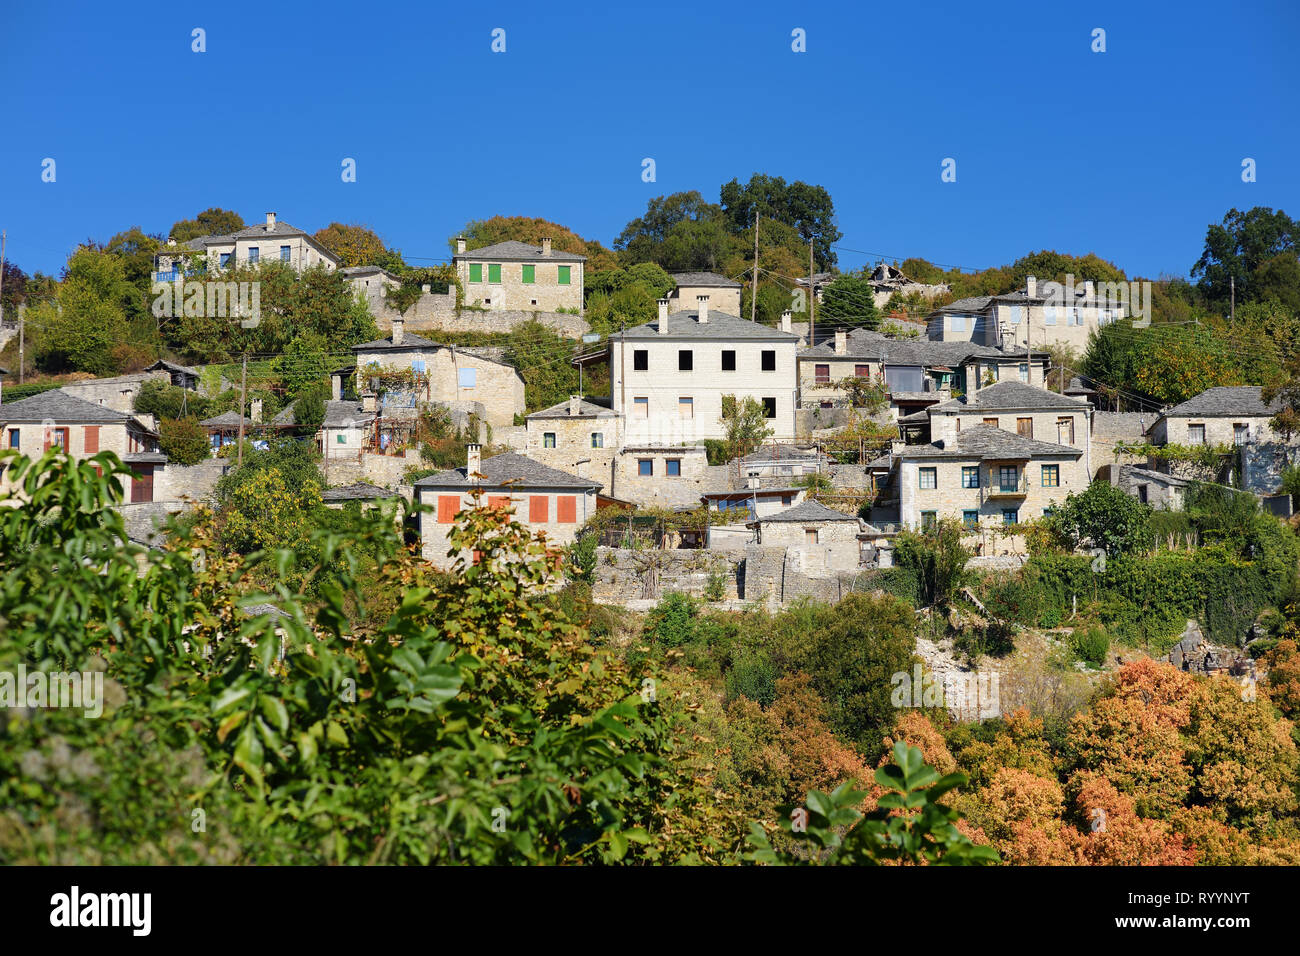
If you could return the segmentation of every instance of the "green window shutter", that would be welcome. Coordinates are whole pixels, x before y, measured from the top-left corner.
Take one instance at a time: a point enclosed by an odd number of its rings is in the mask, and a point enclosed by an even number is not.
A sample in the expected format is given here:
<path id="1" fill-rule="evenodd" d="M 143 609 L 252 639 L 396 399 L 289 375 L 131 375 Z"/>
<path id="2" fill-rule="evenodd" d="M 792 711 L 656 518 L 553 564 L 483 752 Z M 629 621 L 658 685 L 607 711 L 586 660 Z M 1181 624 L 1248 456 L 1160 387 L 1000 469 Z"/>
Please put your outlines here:
<path id="1" fill-rule="evenodd" d="M 522 265 L 522 281 L 526 284 L 530 284 L 535 282 L 535 265 Z"/>
<path id="2" fill-rule="evenodd" d="M 500 284 L 501 280 L 501 264 L 489 264 L 488 267 L 489 283 Z"/>
<path id="3" fill-rule="evenodd" d="M 571 266 L 558 266 L 558 284 L 562 285 L 566 285 L 570 284 L 571 270 Z"/>
<path id="4" fill-rule="evenodd" d="M 469 281 L 473 283 L 482 283 L 482 263 L 471 263 L 469 266 Z"/>

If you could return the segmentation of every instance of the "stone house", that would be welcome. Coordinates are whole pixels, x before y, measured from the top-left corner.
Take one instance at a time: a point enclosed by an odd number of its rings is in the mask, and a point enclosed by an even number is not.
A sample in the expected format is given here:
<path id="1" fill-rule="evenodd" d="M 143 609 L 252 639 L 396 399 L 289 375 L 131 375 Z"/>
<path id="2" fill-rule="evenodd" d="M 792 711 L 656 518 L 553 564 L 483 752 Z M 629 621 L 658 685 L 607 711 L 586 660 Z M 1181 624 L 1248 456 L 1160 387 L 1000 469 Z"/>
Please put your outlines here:
<path id="1" fill-rule="evenodd" d="M 804 449 L 792 444 L 770 443 L 739 459 L 739 472 L 742 477 L 789 482 L 789 478 L 826 471 L 831 463 L 829 456 L 820 453 L 813 449 Z"/>
<path id="2" fill-rule="evenodd" d="M 882 258 L 867 279 L 873 291 L 873 303 L 877 309 L 883 309 L 894 294 L 909 295 L 916 293 L 930 300 L 951 290 L 947 284 L 929 284 L 918 282 L 908 276 L 899 268 L 886 262 Z"/>
<path id="3" fill-rule="evenodd" d="M 1261 397 L 1261 388 L 1256 386 L 1224 387 L 1210 388 L 1177 405 L 1162 412 L 1147 430 L 1153 445 L 1244 445 L 1283 441 L 1282 437 L 1271 428 L 1269 421 L 1281 408 L 1279 399 L 1266 405 Z"/>
<path id="4" fill-rule="evenodd" d="M 341 271 L 354 293 L 368 300 L 382 300 L 389 289 L 400 286 L 400 280 L 382 267 L 370 265 L 370 266 L 345 267 Z"/>
<path id="5" fill-rule="evenodd" d="M 559 471 L 515 453 L 507 453 L 482 460 L 480 445 L 469 444 L 466 466 L 437 473 L 416 481 L 414 489 L 417 502 L 431 509 L 419 515 L 423 558 L 440 567 L 450 567 L 455 561 L 449 554 L 448 537 L 458 513 L 474 506 L 473 491 L 481 492 L 480 505 L 488 507 L 507 507 L 514 510 L 516 520 L 534 532 L 544 532 L 549 543 L 562 546 L 572 543 L 579 529 L 596 510 L 600 483 Z"/>
<path id="6" fill-rule="evenodd" d="M 1005 537 L 1007 528 L 1043 516 L 1064 501 L 1068 493 L 1085 491 L 1090 481 L 1085 448 L 1036 440 L 989 424 L 975 424 L 939 437 L 924 445 L 895 445 L 900 524 L 909 529 L 923 529 L 945 518 L 957 519 L 978 539 L 977 550 L 986 554 L 995 549 L 1019 551 L 1024 543 L 1015 536 Z M 996 526 L 1003 534 L 991 534 Z"/>
<path id="7" fill-rule="evenodd" d="M 513 240 L 506 241 L 468 251 L 465 238 L 458 238 L 452 261 L 464 290 L 464 305 L 494 310 L 545 311 L 576 310 L 580 313 L 584 306 L 585 256 L 554 249 L 550 238 L 543 238 L 540 247 Z"/>
<path id="8" fill-rule="evenodd" d="M 1183 510 L 1185 490 L 1189 482 L 1173 475 L 1130 464 L 1105 465 L 1102 470 L 1108 475 L 1114 474 L 1117 487 L 1133 497 L 1157 510 Z"/>
<path id="9" fill-rule="evenodd" d="M 3 448 L 18 451 L 30 458 L 39 458 L 50 448 L 59 447 L 77 461 L 101 452 L 113 452 L 135 473 L 129 488 L 124 488 L 125 501 L 149 502 L 163 498 L 161 486 L 168 459 L 158 449 L 158 434 L 131 415 L 71 395 L 60 389 L 53 389 L 13 403 L 0 404 L 0 427 L 3 431 Z"/>
<path id="10" fill-rule="evenodd" d="M 1092 332 L 1123 317 L 1127 311 L 1116 301 L 1117 294 L 1105 286 L 1099 291 L 1093 281 L 1086 281 L 1077 287 L 1066 287 L 1059 283 L 1040 283 L 1032 276 L 1027 278 L 1025 289 L 999 295 L 966 297 L 935 309 L 927 318 L 928 339 L 939 341 L 964 341 L 1022 352 L 1029 346 L 1066 345 L 1082 355 Z"/>
<path id="11" fill-rule="evenodd" d="M 726 472 L 725 466 L 709 466 L 707 459 L 707 449 L 701 445 L 666 446 L 629 444 L 622 447 L 614 457 L 611 493 L 640 505 L 664 507 L 697 507 L 702 492 L 709 487 L 716 487 L 721 474 Z"/>
<path id="12" fill-rule="evenodd" d="M 572 395 L 567 401 L 533 413 L 525 418 L 524 454 L 538 462 L 578 476 L 600 481 L 613 495 L 614 472 L 613 463 L 621 443 L 621 419 L 608 405 Z"/>
<path id="13" fill-rule="evenodd" d="M 706 548 L 742 548 L 755 542 L 756 531 L 750 527 L 751 523 L 788 509 L 804 501 L 805 489 L 789 487 L 783 488 L 761 488 L 751 487 L 744 490 L 708 492 L 700 496 L 707 511 L 726 513 L 728 519 L 720 523 L 709 522 L 705 544 Z"/>
<path id="14" fill-rule="evenodd" d="M 844 514 L 813 500 L 806 500 L 789 508 L 757 518 L 746 525 L 756 530 L 756 543 L 760 545 L 790 547 L 801 546 L 844 545 L 853 556 L 853 564 L 857 563 L 860 522 L 856 516 Z"/>
<path id="15" fill-rule="evenodd" d="M 200 373 L 198 369 L 163 360 L 160 360 L 142 370 L 146 373 L 153 373 L 158 372 L 165 373 L 169 378 L 171 385 L 189 390 L 197 390 L 199 386 Z"/>
<path id="16" fill-rule="evenodd" d="M 278 221 L 275 212 L 268 212 L 264 224 L 246 227 L 231 234 L 199 237 L 180 244 L 170 238 L 155 256 L 154 282 L 170 282 L 179 278 L 179 270 L 199 259 L 205 260 L 208 273 L 218 272 L 230 266 L 253 266 L 266 261 L 281 261 L 299 272 L 319 265 L 331 271 L 340 267 L 340 260 L 301 229 Z"/>
<path id="17" fill-rule="evenodd" d="M 607 353 L 611 384 L 611 408 L 623 417 L 625 442 L 642 446 L 695 444 L 705 439 L 726 437 L 722 417 L 723 396 L 754 399 L 761 404 L 777 441 L 794 439 L 797 390 L 796 350 L 798 339 L 792 332 L 751 322 L 736 316 L 710 310 L 708 296 L 699 296 L 696 308 L 669 314 L 669 299 L 659 300 L 657 320 L 611 335 Z"/>
<path id="18" fill-rule="evenodd" d="M 60 385 L 60 389 L 67 394 L 128 415 L 135 414 L 135 401 L 147 380 L 171 381 L 171 376 L 166 371 L 147 371 L 119 376 L 70 382 Z"/>
<path id="19" fill-rule="evenodd" d="M 322 466 L 327 474 L 331 463 L 358 463 L 372 436 L 373 428 L 377 415 L 373 408 L 368 410 L 362 402 L 343 400 L 330 400 L 325 403 L 326 412 L 320 430 L 320 443 L 322 455 Z"/>
<path id="20" fill-rule="evenodd" d="M 670 312 L 694 309 L 700 295 L 709 296 L 710 308 L 732 315 L 741 316 L 742 284 L 712 272 L 680 272 L 670 274 L 677 286 L 668 293 Z"/>
<path id="21" fill-rule="evenodd" d="M 443 345 L 404 331 L 404 321 L 394 317 L 391 335 L 386 338 L 354 346 L 359 391 L 366 391 L 375 366 L 410 377 L 409 388 L 388 390 L 380 405 L 404 404 L 413 408 L 422 402 L 446 405 L 454 411 L 473 411 L 491 426 L 510 426 L 525 407 L 524 382 L 515 368 L 481 350 Z"/>

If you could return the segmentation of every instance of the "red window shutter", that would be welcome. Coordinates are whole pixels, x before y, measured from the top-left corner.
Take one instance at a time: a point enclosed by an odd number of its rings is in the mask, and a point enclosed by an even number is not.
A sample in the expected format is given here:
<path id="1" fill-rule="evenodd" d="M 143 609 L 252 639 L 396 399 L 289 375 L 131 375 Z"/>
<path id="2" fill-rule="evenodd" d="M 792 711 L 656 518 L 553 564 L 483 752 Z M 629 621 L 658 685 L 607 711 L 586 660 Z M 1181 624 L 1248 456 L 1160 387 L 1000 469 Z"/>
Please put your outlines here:
<path id="1" fill-rule="evenodd" d="M 438 523 L 453 523 L 455 516 L 460 509 L 460 497 L 456 495 L 438 495 L 438 504 L 437 519 Z"/>
<path id="2" fill-rule="evenodd" d="M 560 523 L 576 523 L 576 497 L 571 495 L 563 495 L 557 497 L 557 521 Z"/>
<path id="3" fill-rule="evenodd" d="M 510 504 L 510 498 L 506 495 L 489 495 L 488 500 L 489 508 L 493 510 L 500 510 L 508 508 Z"/>
<path id="4" fill-rule="evenodd" d="M 529 511 L 529 522 L 533 524 L 538 524 L 547 523 L 549 520 L 548 514 L 549 510 L 548 506 L 549 500 L 547 496 L 543 495 L 541 496 L 530 496 Z"/>
<path id="5" fill-rule="evenodd" d="M 100 426 L 96 425 L 89 425 L 85 427 L 84 450 L 87 455 L 96 454 L 99 450 L 99 444 Z"/>

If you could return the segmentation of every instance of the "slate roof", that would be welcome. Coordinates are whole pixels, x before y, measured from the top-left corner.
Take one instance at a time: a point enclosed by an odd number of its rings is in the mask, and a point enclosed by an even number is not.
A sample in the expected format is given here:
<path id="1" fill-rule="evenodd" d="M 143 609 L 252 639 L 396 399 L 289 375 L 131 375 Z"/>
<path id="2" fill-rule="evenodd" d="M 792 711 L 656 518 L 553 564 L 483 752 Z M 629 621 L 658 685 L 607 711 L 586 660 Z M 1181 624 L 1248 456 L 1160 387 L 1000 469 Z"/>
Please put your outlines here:
<path id="1" fill-rule="evenodd" d="M 379 498 L 390 498 L 398 496 L 398 492 L 380 487 L 366 482 L 357 482 L 348 485 L 327 489 L 321 493 L 322 501 L 333 501 L 368 500 Z"/>
<path id="2" fill-rule="evenodd" d="M 6 375 L 10 374 L 10 370 L 0 365 L 0 375 Z"/>
<path id="3" fill-rule="evenodd" d="M 832 340 L 799 351 L 799 358 L 871 359 L 894 365 L 946 366 L 956 367 L 973 357 L 996 359 L 1006 359 L 1017 354 L 967 341 L 938 341 L 926 339 L 898 339 L 868 329 L 853 329 L 846 336 L 846 353 L 840 356 L 835 353 Z M 1035 357 L 1046 356 L 1046 352 L 1034 352 Z"/>
<path id="4" fill-rule="evenodd" d="M 237 427 L 240 422 L 240 415 L 238 411 L 228 411 L 218 415 L 210 417 L 199 422 L 199 426 L 210 427 Z M 244 417 L 245 428 L 250 427 L 252 425 L 250 418 Z"/>
<path id="5" fill-rule="evenodd" d="M 521 487 L 548 487 L 597 490 L 602 487 L 601 483 L 579 477 L 539 463 L 522 455 L 510 452 L 482 460 L 479 471 L 485 478 L 477 485 L 486 489 L 510 485 Z M 467 478 L 467 467 L 460 467 L 425 477 L 414 484 L 418 487 L 449 488 L 468 488 L 476 485 Z"/>
<path id="6" fill-rule="evenodd" d="M 134 420 L 132 416 L 71 395 L 59 389 L 53 389 L 15 402 L 0 404 L 0 422 L 41 422 L 48 419 L 55 422 L 124 423 Z"/>
<path id="7" fill-rule="evenodd" d="M 964 411 L 1003 410 L 1067 409 L 1075 411 L 1089 407 L 1089 403 L 1021 382 L 1004 381 L 978 389 L 973 396 L 966 396 L 936 405 L 928 411 L 955 413 Z"/>
<path id="8" fill-rule="evenodd" d="M 567 400 L 545 409 L 529 414 L 526 419 L 546 420 L 561 419 L 567 419 L 575 417 L 570 414 L 570 404 Z M 605 418 L 616 417 L 615 413 L 608 407 L 583 399 L 579 403 L 577 418 Z"/>
<path id="9" fill-rule="evenodd" d="M 797 342 L 799 336 L 712 309 L 708 310 L 708 321 L 701 325 L 698 320 L 699 314 L 697 308 L 672 313 L 667 317 L 668 333 L 664 338 L 682 338 L 744 340 L 763 340 L 775 342 Z M 611 341 L 615 339 L 633 341 L 660 340 L 659 321 L 658 319 L 610 336 Z"/>
<path id="10" fill-rule="evenodd" d="M 678 287 L 742 288 L 741 283 L 712 272 L 676 272 L 669 274 Z"/>
<path id="11" fill-rule="evenodd" d="M 198 377 L 200 374 L 198 369 L 163 360 L 159 360 L 143 370 L 146 372 L 160 370 L 164 370 L 174 372 L 181 372 Z"/>
<path id="12" fill-rule="evenodd" d="M 330 400 L 325 403 L 326 411 L 321 427 L 340 428 L 367 424 L 375 419 L 377 413 L 364 411 L 361 404 L 354 401 Z"/>
<path id="13" fill-rule="evenodd" d="M 801 523 L 838 521 L 858 523 L 858 518 L 832 509 L 818 502 L 811 500 L 806 500 L 783 511 L 756 519 L 748 524 L 760 524 L 770 522 L 796 522 Z"/>
<path id="14" fill-rule="evenodd" d="M 1172 487 L 1185 487 L 1191 483 L 1189 481 L 1172 475 L 1150 469 L 1132 465 L 1122 465 L 1121 470 L 1124 475 L 1130 475 Z"/>
<path id="15" fill-rule="evenodd" d="M 822 457 L 814 450 L 800 449 L 794 446 L 786 444 L 764 445 L 754 452 L 741 458 L 741 464 L 775 461 L 816 461 Z"/>
<path id="16" fill-rule="evenodd" d="M 290 238 L 300 236 L 305 238 L 316 250 L 338 263 L 338 257 L 326 249 L 309 234 L 303 230 L 278 220 L 269 231 L 263 222 L 248 226 L 229 234 L 220 234 L 198 237 L 177 245 L 176 249 L 186 248 L 192 251 L 202 251 L 209 245 L 220 245 L 233 243 L 238 240 Z M 156 255 L 166 255 L 173 254 L 165 244 L 157 251 Z"/>
<path id="17" fill-rule="evenodd" d="M 382 267 L 373 265 L 348 267 L 339 270 L 344 276 L 349 278 L 377 274 L 382 274 L 391 279 L 397 279 L 392 274 Z"/>
<path id="18" fill-rule="evenodd" d="M 1019 459 L 1037 457 L 1081 457 L 1083 449 L 1024 438 L 1018 434 L 988 425 L 979 425 L 963 429 L 952 438 L 942 439 L 927 445 L 904 446 L 896 453 L 899 459 L 926 458 L 951 458 L 993 460 Z"/>
<path id="19" fill-rule="evenodd" d="M 445 346 L 409 332 L 404 332 L 402 344 L 394 345 L 391 336 L 378 340 L 352 346 L 350 351 L 357 352 L 362 352 L 390 350 L 403 351 L 415 351 L 444 348 Z"/>
<path id="20" fill-rule="evenodd" d="M 553 246 L 550 256 L 544 256 L 540 245 L 533 245 L 513 240 L 501 242 L 455 254 L 454 259 L 475 259 L 509 261 L 534 261 L 585 262 L 586 256 L 562 251 Z"/>
<path id="21" fill-rule="evenodd" d="M 1245 386 L 1233 387 L 1226 386 L 1210 388 L 1163 412 L 1163 417 L 1271 417 L 1281 409 L 1280 400 L 1276 399 L 1269 406 L 1264 403 L 1261 396 L 1262 389 L 1257 386 Z"/>

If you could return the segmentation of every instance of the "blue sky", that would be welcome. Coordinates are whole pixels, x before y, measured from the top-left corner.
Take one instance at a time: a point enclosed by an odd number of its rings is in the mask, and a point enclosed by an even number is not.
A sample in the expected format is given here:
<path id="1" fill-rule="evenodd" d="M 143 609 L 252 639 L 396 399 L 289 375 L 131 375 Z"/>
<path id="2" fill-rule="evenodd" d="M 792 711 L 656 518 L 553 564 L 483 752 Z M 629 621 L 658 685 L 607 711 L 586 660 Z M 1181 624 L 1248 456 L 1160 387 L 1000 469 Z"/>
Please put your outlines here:
<path id="1" fill-rule="evenodd" d="M 836 203 L 843 269 L 883 254 L 980 269 L 1041 248 L 1111 258 L 1132 275 L 1185 274 L 1199 255 L 1205 228 L 1232 207 L 1266 205 L 1300 214 L 1300 125 L 1297 121 L 1300 5 L 1291 2 L 1071 3 L 697 3 L 444 4 L 229 4 L 202 8 L 148 4 L 20 3 L 0 14 L 0 86 L 8 103 L 0 151 L 0 225 L 7 229 L 9 257 L 26 270 L 56 271 L 77 242 L 137 225 L 153 233 L 214 204 L 258 221 L 267 210 L 310 232 L 334 221 L 367 223 L 415 263 L 446 259 L 448 238 L 468 220 L 504 214 L 544 216 L 607 245 L 652 196 L 696 188 L 714 202 L 722 182 L 758 171 L 825 185 Z M 206 29 L 207 53 L 191 53 L 192 28 Z M 1258 182 L 1240 181 L 1244 157 L 1257 160 Z M 940 182 L 941 161 L 957 160 L 957 182 Z M 506 29 L 506 53 L 491 53 L 491 30 Z M 357 182 L 341 182 L 343 158 L 357 160 Z M 807 53 L 790 51 L 794 28 L 806 30 Z M 57 182 L 40 181 L 45 157 L 57 162 Z M 655 159 L 657 182 L 641 181 L 644 157 Z M 1089 49 L 1097 26 L 1106 30 L 1106 53 Z"/>

